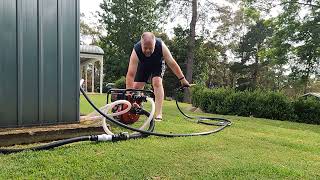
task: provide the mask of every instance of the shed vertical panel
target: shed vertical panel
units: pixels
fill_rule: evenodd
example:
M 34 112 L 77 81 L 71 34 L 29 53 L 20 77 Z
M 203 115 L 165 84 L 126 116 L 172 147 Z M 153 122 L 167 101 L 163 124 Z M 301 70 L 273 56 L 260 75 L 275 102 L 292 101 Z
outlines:
M 43 65 L 42 69 L 43 73 L 43 90 L 42 88 L 43 94 L 42 101 L 44 114 L 43 118 L 43 123 L 47 124 L 50 123 L 54 123 L 58 121 L 58 62 L 57 25 L 57 0 L 42 0 L 42 16 L 42 39 L 43 45 L 42 43 L 43 57 Z
M 78 104 L 79 92 L 79 69 L 78 65 L 80 61 L 77 54 L 78 54 L 77 50 L 79 45 L 79 41 L 78 39 L 77 32 L 79 28 L 77 22 L 78 14 L 77 5 L 77 1 L 66 1 L 60 0 L 62 4 L 61 9 L 61 18 L 60 24 L 62 32 L 61 33 L 62 46 L 61 49 L 62 61 L 61 72 L 64 77 L 61 82 L 61 92 L 63 92 L 62 99 L 64 100 L 62 106 L 62 113 L 63 121 L 78 120 L 78 107 L 73 104 Z M 64 76 L 64 74 L 72 74 L 75 76 Z M 73 19 L 76 21 L 71 21 L 68 19 Z M 76 8 L 69 8 L 74 7 Z
M 0 106 L 0 126 L 13 126 L 17 125 L 18 121 L 17 117 L 18 113 L 17 108 L 18 103 L 17 84 L 17 38 L 16 34 L 17 30 L 17 22 L 16 1 L 10 0 L 1 0 L 0 9 L 0 21 L 1 27 L 0 31 L 1 35 L 0 52 L 0 71 L 1 69 L 0 77 L 0 90 Z
M 22 70 L 21 74 L 22 78 L 21 86 L 19 89 L 22 95 L 21 98 L 22 98 L 20 107 L 21 107 L 22 118 L 21 120 L 23 124 L 35 124 L 39 123 L 38 110 L 39 109 L 38 98 L 39 89 L 38 78 L 39 75 L 38 70 L 38 31 L 37 24 L 38 26 L 37 7 L 37 0 L 27 0 L 29 1 L 22 0 L 18 0 L 21 2 L 20 17 L 20 24 L 19 31 L 21 31 L 22 37 L 21 48 L 22 46 L 22 59 L 20 59 L 22 65 Z

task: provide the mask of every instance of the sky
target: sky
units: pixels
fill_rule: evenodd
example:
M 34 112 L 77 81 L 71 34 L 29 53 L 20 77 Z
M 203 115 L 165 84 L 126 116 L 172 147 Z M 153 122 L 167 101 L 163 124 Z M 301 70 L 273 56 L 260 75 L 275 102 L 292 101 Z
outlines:
M 100 9 L 99 4 L 103 2 L 103 0 L 80 0 L 80 11 L 81 13 L 90 14 L 90 12 L 95 12 Z

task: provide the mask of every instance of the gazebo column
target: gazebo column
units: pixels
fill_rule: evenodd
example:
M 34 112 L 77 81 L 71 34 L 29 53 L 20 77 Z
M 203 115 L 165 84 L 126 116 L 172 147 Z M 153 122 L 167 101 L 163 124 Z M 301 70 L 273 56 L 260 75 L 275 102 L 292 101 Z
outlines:
M 93 62 L 92 65 L 92 90 L 91 88 L 93 94 L 94 92 L 94 76 L 95 72 L 94 74 L 95 70 L 95 66 L 94 63 L 96 62 Z
M 85 64 L 84 68 L 85 66 L 85 91 L 88 92 L 88 87 L 87 89 L 88 85 L 88 71 L 87 73 L 88 69 L 88 64 Z
M 102 92 L 103 88 L 102 90 L 103 86 L 103 57 L 100 61 L 100 94 L 102 94 L 103 90 Z

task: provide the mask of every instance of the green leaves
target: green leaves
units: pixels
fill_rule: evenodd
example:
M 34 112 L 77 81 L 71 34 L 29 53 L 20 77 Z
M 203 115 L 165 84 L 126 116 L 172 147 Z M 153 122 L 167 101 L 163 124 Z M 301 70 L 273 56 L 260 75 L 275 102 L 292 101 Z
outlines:
M 156 31 L 158 28 L 160 14 L 159 7 L 165 8 L 166 1 L 162 1 L 159 5 L 156 1 L 150 0 L 129 1 L 127 0 L 105 0 L 100 6 L 104 12 L 100 13 L 99 12 L 100 20 L 104 25 L 107 32 L 107 36 L 102 39 L 101 46 L 104 48 L 106 61 L 105 70 L 111 76 L 106 76 L 106 81 L 109 82 L 117 80 L 121 76 L 127 73 L 126 72 L 129 60 L 129 58 L 133 48 L 133 45 L 140 40 L 141 34 L 145 31 Z

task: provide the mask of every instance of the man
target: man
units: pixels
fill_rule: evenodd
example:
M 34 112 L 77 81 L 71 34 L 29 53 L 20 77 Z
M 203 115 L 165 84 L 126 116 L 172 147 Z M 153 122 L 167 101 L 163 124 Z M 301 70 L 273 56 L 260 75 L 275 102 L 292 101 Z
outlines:
M 179 66 L 173 58 L 169 50 L 165 44 L 159 39 L 155 37 L 153 33 L 149 32 L 144 32 L 141 37 L 141 40 L 135 44 L 130 58 L 129 66 L 126 78 L 126 89 L 143 89 L 146 82 L 151 78 L 152 85 L 154 89 L 155 97 L 155 121 L 162 121 L 162 107 L 164 96 L 164 91 L 162 81 L 165 69 L 165 62 L 173 72 L 178 78 L 182 86 L 190 86 L 189 82 L 185 78 Z

